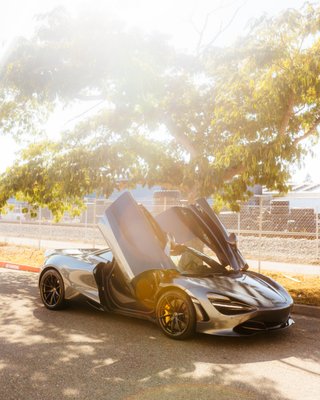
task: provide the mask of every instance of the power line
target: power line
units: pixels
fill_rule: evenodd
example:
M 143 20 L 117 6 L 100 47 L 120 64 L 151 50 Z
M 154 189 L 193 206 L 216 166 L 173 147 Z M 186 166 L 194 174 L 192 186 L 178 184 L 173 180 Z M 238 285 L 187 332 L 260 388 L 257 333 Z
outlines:
M 70 119 L 63 124 L 63 126 L 64 126 L 77 119 L 78 119 L 89 112 L 97 107 L 106 101 L 106 99 L 104 99 L 100 101 L 86 110 L 75 116 Z

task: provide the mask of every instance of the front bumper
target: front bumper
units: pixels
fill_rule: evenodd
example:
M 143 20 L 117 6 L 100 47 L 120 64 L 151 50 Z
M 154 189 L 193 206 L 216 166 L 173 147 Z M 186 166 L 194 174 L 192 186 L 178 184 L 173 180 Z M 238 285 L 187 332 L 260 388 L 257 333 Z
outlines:
M 276 324 L 272 324 L 266 323 L 261 321 L 249 320 L 242 324 L 241 324 L 234 328 L 234 331 L 238 334 L 242 336 L 247 336 L 259 333 L 259 332 L 263 332 L 280 330 L 288 328 L 292 325 L 294 324 L 293 318 L 289 317 L 288 320 L 279 324 L 275 323 Z
M 278 309 L 273 309 L 261 310 L 243 315 L 233 316 L 229 318 L 225 316 L 218 321 L 217 318 L 210 318 L 205 321 L 198 321 L 196 330 L 199 332 L 213 335 L 226 336 L 248 336 L 263 332 L 282 330 L 290 327 L 294 322 L 290 315 L 291 306 Z

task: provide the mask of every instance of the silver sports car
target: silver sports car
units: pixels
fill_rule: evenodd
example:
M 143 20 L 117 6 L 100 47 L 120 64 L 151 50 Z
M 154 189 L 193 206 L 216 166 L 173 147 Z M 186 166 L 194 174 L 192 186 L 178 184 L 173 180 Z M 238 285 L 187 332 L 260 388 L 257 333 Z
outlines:
M 197 200 L 196 204 L 184 207 L 177 206 L 164 211 L 155 218 L 142 206 L 137 204 L 127 191 L 108 207 L 99 226 L 108 246 L 102 250 L 54 250 L 46 259 L 39 276 L 39 286 L 41 298 L 45 306 L 52 311 L 63 308 L 69 300 L 81 294 L 94 306 L 102 310 L 145 319 L 155 322 L 166 335 L 175 339 L 186 339 L 196 332 L 220 335 L 249 335 L 257 332 L 282 329 L 290 326 L 293 322 L 290 316 L 293 300 L 283 287 L 271 279 L 255 272 L 248 271 L 248 266 L 238 249 L 235 234 L 229 234 L 215 213 L 204 199 Z

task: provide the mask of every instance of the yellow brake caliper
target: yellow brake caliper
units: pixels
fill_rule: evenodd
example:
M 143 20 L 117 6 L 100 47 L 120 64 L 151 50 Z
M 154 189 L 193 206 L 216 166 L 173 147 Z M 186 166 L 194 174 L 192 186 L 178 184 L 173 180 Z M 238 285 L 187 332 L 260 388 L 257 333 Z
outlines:
M 169 323 L 171 319 L 170 312 L 169 313 L 170 308 L 171 308 L 169 304 L 166 304 L 164 308 L 164 316 L 165 324 L 168 324 Z

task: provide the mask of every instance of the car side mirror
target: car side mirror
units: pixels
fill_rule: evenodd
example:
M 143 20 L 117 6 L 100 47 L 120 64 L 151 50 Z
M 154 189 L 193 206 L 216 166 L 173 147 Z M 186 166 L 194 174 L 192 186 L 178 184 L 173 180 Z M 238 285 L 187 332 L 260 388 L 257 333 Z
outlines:
M 233 245 L 237 247 L 238 240 L 237 235 L 233 232 L 229 234 L 228 241 L 231 245 Z

